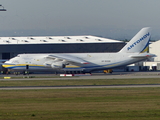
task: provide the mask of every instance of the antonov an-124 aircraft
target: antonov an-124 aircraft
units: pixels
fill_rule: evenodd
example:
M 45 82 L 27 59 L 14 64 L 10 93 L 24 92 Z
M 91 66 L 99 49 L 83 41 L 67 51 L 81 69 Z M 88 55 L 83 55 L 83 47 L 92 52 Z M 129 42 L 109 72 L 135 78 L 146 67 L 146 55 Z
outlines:
M 114 53 L 67 53 L 61 53 L 53 54 L 55 53 L 43 54 L 20 54 L 15 57 L 10 59 L 10 60 L 5 62 L 2 66 L 6 68 L 14 70 L 25 71 L 26 69 L 30 71 L 35 71 L 42 70 L 40 71 L 50 70 L 57 71 L 61 70 L 67 72 L 71 72 L 75 71 L 80 72 L 80 71 L 85 73 L 94 71 L 99 70 L 103 70 L 110 69 L 122 66 L 124 66 L 141 61 L 145 60 L 152 57 L 155 57 L 155 55 L 146 52 L 149 46 L 150 37 L 151 37 L 150 29 L 151 28 L 147 27 L 146 28 L 142 28 L 122 49 L 118 52 Z

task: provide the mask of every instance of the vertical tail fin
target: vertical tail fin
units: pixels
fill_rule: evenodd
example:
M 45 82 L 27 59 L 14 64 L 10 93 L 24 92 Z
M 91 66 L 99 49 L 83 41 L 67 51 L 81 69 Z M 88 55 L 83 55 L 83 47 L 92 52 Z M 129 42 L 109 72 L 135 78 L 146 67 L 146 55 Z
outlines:
M 118 52 L 129 53 L 141 53 L 146 52 L 148 48 L 151 35 L 150 30 L 150 28 L 148 27 L 144 28 L 142 28 L 130 41 Z

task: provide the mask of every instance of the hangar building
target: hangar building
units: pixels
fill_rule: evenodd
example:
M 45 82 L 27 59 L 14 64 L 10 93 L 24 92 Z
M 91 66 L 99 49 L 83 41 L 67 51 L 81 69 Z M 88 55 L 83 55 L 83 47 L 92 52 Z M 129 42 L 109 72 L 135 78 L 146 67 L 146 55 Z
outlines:
M 152 44 L 150 44 L 149 48 L 149 52 L 156 55 L 157 56 L 153 58 L 152 61 L 153 62 L 144 62 L 143 65 L 146 66 L 150 66 L 150 70 L 154 70 L 152 71 L 156 70 L 160 70 L 160 46 L 159 48 L 160 44 L 160 40 L 159 40 L 155 42 L 152 42 Z
M 21 53 L 75 53 L 100 52 L 118 52 L 125 44 L 124 42 L 110 39 L 93 36 L 39 36 L 32 36 L 30 37 L 0 37 L 0 59 L 9 59 Z

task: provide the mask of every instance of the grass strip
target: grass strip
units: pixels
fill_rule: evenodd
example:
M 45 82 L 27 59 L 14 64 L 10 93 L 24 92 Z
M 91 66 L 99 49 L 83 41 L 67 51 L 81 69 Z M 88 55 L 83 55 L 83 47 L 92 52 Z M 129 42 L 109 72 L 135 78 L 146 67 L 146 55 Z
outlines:
M 0 91 L 0 119 L 5 120 L 46 120 L 98 120 L 140 120 L 138 119 L 147 120 L 159 120 L 160 118 L 160 88 L 127 88 L 107 89 L 101 88 L 103 89 L 78 89 L 44 90 L 11 90 L 13 91 L 4 90 Z

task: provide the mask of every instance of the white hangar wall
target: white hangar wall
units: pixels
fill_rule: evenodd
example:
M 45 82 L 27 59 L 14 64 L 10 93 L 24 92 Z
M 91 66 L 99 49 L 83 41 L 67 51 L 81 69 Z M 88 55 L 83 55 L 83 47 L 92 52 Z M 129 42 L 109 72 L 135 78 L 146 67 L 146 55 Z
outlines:
M 149 66 L 150 68 L 150 70 L 160 70 L 160 40 L 157 40 L 159 41 L 153 42 L 149 45 L 149 53 L 155 54 L 157 56 L 153 58 L 152 57 L 151 61 L 149 61 L 143 62 L 144 67 L 145 66 Z
M 125 44 L 125 43 L 121 41 L 104 38 L 100 37 L 92 36 L 33 36 L 29 37 L 0 37 L 0 59 L 9 59 L 17 55 L 17 54 L 28 53 L 75 53 L 100 52 L 118 52 Z

